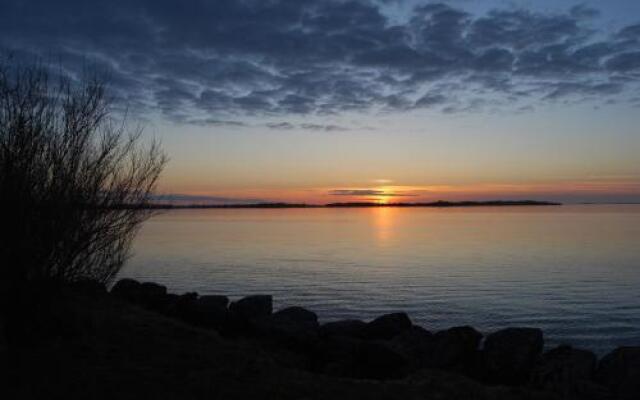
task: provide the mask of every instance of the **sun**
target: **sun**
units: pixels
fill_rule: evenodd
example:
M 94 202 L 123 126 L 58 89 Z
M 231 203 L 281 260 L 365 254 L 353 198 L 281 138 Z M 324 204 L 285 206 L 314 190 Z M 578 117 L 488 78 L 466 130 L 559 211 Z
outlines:
M 385 205 L 390 203 L 393 195 L 394 193 L 393 188 L 388 186 L 379 186 L 374 189 L 378 192 L 376 197 L 375 198 L 377 204 Z

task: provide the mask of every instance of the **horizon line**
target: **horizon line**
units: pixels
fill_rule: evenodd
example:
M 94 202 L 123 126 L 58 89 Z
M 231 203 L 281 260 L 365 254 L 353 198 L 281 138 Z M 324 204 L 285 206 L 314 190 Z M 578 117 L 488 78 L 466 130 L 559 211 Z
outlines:
M 383 207 L 467 207 L 490 206 L 559 206 L 564 204 L 559 202 L 531 200 L 498 200 L 476 201 L 453 201 L 439 200 L 430 202 L 398 202 L 390 203 L 368 202 L 339 202 L 320 204 L 294 203 L 280 202 L 262 202 L 242 204 L 199 204 L 195 203 L 187 204 L 175 204 L 149 203 L 141 208 L 157 209 L 222 208 L 360 208 Z

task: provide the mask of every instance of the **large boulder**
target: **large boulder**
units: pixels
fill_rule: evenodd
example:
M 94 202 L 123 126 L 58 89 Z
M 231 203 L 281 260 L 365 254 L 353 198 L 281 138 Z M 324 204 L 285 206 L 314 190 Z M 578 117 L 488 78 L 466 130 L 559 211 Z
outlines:
M 140 304 L 152 309 L 157 310 L 162 310 L 166 305 L 167 299 L 166 297 L 167 293 L 167 289 L 165 286 L 161 285 L 151 282 L 145 282 L 140 285 L 140 296 L 139 300 Z
M 434 349 L 435 340 L 433 334 L 422 327 L 414 325 L 409 329 L 402 332 L 395 336 L 389 343 L 392 348 L 406 358 L 409 364 L 410 368 L 414 370 L 428 366 Z
M 150 282 L 139 283 L 138 281 L 126 278 L 118 281 L 111 290 L 111 294 L 130 302 L 141 305 L 145 307 L 157 310 L 163 309 L 166 305 L 168 300 L 167 295 L 167 289 L 165 286 Z
M 257 331 L 269 339 L 284 345 L 290 349 L 296 351 L 311 352 L 315 350 L 315 343 L 318 338 L 318 330 L 319 326 L 316 314 L 308 310 L 301 307 L 288 307 L 277 312 L 268 317 L 256 320 L 255 323 Z
M 536 328 L 507 328 L 488 335 L 484 344 L 484 363 L 486 378 L 489 382 L 512 385 L 522 384 L 528 380 L 533 366 L 543 349 L 543 332 Z
M 273 306 L 272 295 L 251 295 L 230 304 L 229 310 L 235 315 L 248 320 L 252 320 L 267 317 L 272 314 Z
M 370 341 L 341 336 L 336 336 L 325 339 L 322 344 L 319 355 L 322 359 L 323 367 L 321 371 L 329 375 L 352 378 L 369 379 L 391 379 L 400 378 L 406 375 L 407 371 L 406 359 L 385 342 L 381 341 Z
M 391 339 L 404 331 L 409 330 L 413 324 L 406 313 L 400 312 L 402 313 L 394 313 L 383 315 L 373 320 L 367 324 L 364 330 L 365 338 L 376 340 L 376 339 L 385 340 Z
M 407 363 L 405 358 L 386 343 L 378 341 L 361 341 L 356 349 L 355 357 L 358 367 L 357 378 L 384 379 L 397 379 L 405 376 L 407 372 Z
M 338 336 L 326 336 L 322 337 L 318 347 L 318 351 L 315 357 L 314 363 L 318 372 L 334 376 L 351 377 L 355 377 L 356 363 L 355 356 L 357 347 L 360 343 L 360 339 L 344 336 L 336 335 Z
M 600 387 L 592 381 L 595 371 L 597 359 L 593 352 L 564 345 L 545 352 L 535 364 L 531 378 L 531 383 L 533 387 L 554 392 L 560 395 L 565 399 L 602 399 L 607 398 L 608 392 L 606 388 Z
M 115 296 L 132 302 L 136 301 L 140 293 L 140 289 L 141 283 L 133 279 L 125 278 L 126 279 L 121 279 L 111 288 L 110 293 Z
M 197 302 L 198 305 L 205 308 L 210 307 L 222 308 L 226 309 L 229 303 L 228 297 L 223 295 L 203 295 L 198 297 Z
M 625 400 L 638 399 L 640 396 L 640 347 L 619 347 L 601 359 L 596 372 L 596 380 L 601 383 L 610 388 L 615 395 L 617 399 Z
M 294 326 L 306 329 L 318 329 L 319 325 L 317 315 L 313 312 L 302 307 L 292 306 L 278 311 L 271 316 L 271 320 L 277 323 Z
M 224 336 L 230 336 L 236 333 L 237 329 L 231 314 L 227 308 L 228 300 L 227 296 L 215 295 L 208 295 L 200 296 L 195 292 L 189 292 L 181 295 L 167 294 L 168 304 L 165 308 L 165 314 L 178 318 L 190 324 L 214 329 Z
M 188 322 L 194 322 L 194 318 L 196 318 L 196 306 L 199 296 L 197 292 L 188 292 L 178 296 L 175 299 L 176 312 L 178 317 Z
M 193 322 L 198 325 L 215 329 L 220 333 L 227 335 L 232 331 L 232 324 L 229 310 L 226 308 L 229 301 L 226 296 L 216 295 L 205 295 L 197 298 L 194 302 L 190 303 L 191 310 L 190 311 Z
M 342 320 L 325 323 L 320 328 L 320 334 L 324 337 L 338 337 L 359 338 L 363 338 L 365 334 L 366 323 L 360 320 L 350 319 Z
M 471 368 L 477 357 L 479 344 L 482 338 L 482 334 L 470 326 L 463 326 L 459 327 L 455 327 L 442 331 L 437 332 L 434 336 L 433 352 L 431 354 L 430 359 L 426 360 L 427 367 L 443 369 L 461 372 L 465 372 Z
M 173 294 L 166 294 L 167 303 L 163 313 L 172 317 L 177 318 L 189 323 L 194 323 L 194 306 L 198 298 L 198 294 L 195 292 L 189 292 L 181 295 Z

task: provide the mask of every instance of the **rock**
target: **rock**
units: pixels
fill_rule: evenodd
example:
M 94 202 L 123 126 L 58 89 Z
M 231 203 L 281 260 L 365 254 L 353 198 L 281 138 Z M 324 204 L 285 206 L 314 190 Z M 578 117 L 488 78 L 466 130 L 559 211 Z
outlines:
M 180 298 L 180 296 L 176 294 L 173 294 L 169 293 L 165 296 L 166 300 L 166 303 L 164 308 L 162 311 L 163 314 L 176 318 L 180 318 L 178 314 L 177 308 L 177 304 Z
M 197 300 L 197 305 L 204 307 L 215 307 L 222 308 L 226 309 L 229 303 L 228 297 L 223 295 L 202 295 Z
M 178 309 L 179 313 L 183 315 L 188 314 L 193 311 L 194 307 L 198 300 L 199 296 L 197 292 L 188 292 L 178 296 L 176 304 Z
M 137 281 L 132 279 L 125 278 L 118 281 L 112 288 L 110 292 L 113 295 L 131 302 L 135 302 L 139 294 L 141 284 Z
M 290 307 L 279 311 L 266 318 L 259 319 L 254 322 L 259 333 L 265 336 L 271 340 L 279 343 L 290 349 L 298 352 L 309 353 L 314 351 L 316 342 L 318 338 L 318 323 L 316 314 L 301 307 Z
M 193 325 L 208 328 L 212 328 L 224 336 L 231 336 L 236 334 L 238 330 L 232 317 L 230 312 L 226 307 L 228 300 L 227 296 L 211 295 L 200 296 L 195 292 L 191 292 L 180 295 L 170 294 L 166 294 L 167 304 L 163 310 L 166 314 L 179 319 Z
M 251 296 L 245 297 L 231 304 L 229 308 L 231 312 L 240 317 L 251 320 L 268 316 L 272 314 L 272 295 L 253 295 Z
M 406 358 L 410 366 L 414 370 L 428 366 L 434 349 L 435 338 L 433 334 L 420 326 L 412 326 L 411 328 L 402 332 L 394 337 L 390 342 L 391 347 Z
M 360 320 L 349 319 L 345 320 L 341 320 L 326 323 L 320 326 L 320 335 L 326 337 L 340 337 L 359 338 L 363 338 L 365 329 L 367 324 Z
M 429 367 L 463 372 L 469 369 L 475 361 L 478 352 L 478 348 L 482 335 L 472 327 L 468 326 L 455 327 L 442 331 L 437 332 L 434 336 L 434 344 L 433 350 L 430 359 L 425 361 Z
M 301 307 L 294 306 L 283 309 L 273 314 L 271 319 L 278 322 L 310 329 L 316 329 L 319 327 L 317 315 L 313 312 Z
M 204 307 L 200 305 L 197 305 L 197 311 L 196 324 L 204 327 L 211 328 L 226 336 L 236 331 L 234 325 L 228 309 L 216 306 L 210 306 Z
M 144 282 L 140 284 L 140 289 L 143 294 L 150 297 L 157 296 L 163 296 L 167 294 L 167 290 L 166 286 L 162 285 L 152 282 Z
M 594 353 L 587 350 L 575 349 L 570 346 L 559 346 L 543 354 L 534 366 L 531 379 L 532 387 L 552 391 L 559 394 L 566 399 L 594 399 L 606 397 L 607 391 L 604 387 L 597 390 L 596 384 L 591 381 L 594 376 L 597 359 Z
M 638 398 L 640 394 L 640 347 L 619 347 L 601 359 L 597 368 L 596 375 L 596 380 L 611 389 L 617 399 L 629 400 Z
M 188 292 L 181 295 L 167 294 L 168 300 L 171 306 L 174 315 L 180 319 L 191 324 L 199 325 L 203 325 L 203 315 L 205 315 L 212 310 L 215 312 L 227 309 L 224 305 L 224 299 L 219 299 L 218 296 L 200 296 L 195 292 Z
M 227 296 L 209 295 L 201 296 L 191 304 L 194 322 L 198 325 L 216 329 L 219 333 L 226 334 L 232 330 L 230 313 L 227 308 L 228 300 Z
M 407 363 L 405 358 L 385 343 L 377 341 L 361 341 L 357 347 L 355 357 L 358 367 L 357 378 L 382 379 L 397 379 L 405 376 L 407 372 Z
M 521 384 L 529 380 L 530 374 L 533 366 L 542 351 L 543 345 L 543 334 L 541 330 L 536 328 L 507 328 L 488 335 L 485 341 L 483 353 L 486 376 L 488 382 L 512 385 Z
M 386 343 L 381 341 L 369 341 L 342 336 L 334 336 L 326 339 L 323 343 L 320 356 L 323 357 L 324 367 L 321 371 L 329 375 L 351 378 L 382 379 L 393 379 L 405 376 L 407 372 L 407 364 L 405 358 Z
M 539 386 L 544 386 L 547 384 L 570 382 L 581 380 L 592 380 L 595 371 L 597 359 L 594 353 L 587 350 L 575 349 L 570 346 L 563 345 L 555 348 L 544 353 L 535 366 L 532 378 L 532 382 Z
M 334 376 L 353 377 L 356 375 L 356 362 L 355 358 L 356 350 L 360 340 L 355 338 L 337 335 L 339 336 L 329 336 L 322 338 L 315 358 L 316 369 L 325 374 Z
M 155 283 L 150 282 L 140 283 L 132 279 L 125 278 L 117 282 L 111 290 L 111 294 L 126 300 L 149 308 L 158 310 L 164 308 L 166 305 L 168 300 L 166 287 Z
M 162 310 L 166 306 L 167 302 L 167 289 L 165 286 L 161 285 L 151 282 L 145 282 L 140 285 L 139 290 L 139 297 L 138 302 L 144 306 L 151 309 L 158 310 Z
M 167 303 L 164 312 L 166 314 L 190 323 L 194 323 L 193 316 L 195 312 L 194 310 L 194 306 L 198 298 L 198 294 L 194 292 L 190 292 L 181 295 L 171 294 L 166 294 Z
M 406 313 L 392 313 L 390 314 L 382 315 L 367 324 L 364 330 L 364 334 L 366 338 L 375 340 L 378 339 L 386 340 L 390 339 L 404 331 L 409 330 L 413 324 Z

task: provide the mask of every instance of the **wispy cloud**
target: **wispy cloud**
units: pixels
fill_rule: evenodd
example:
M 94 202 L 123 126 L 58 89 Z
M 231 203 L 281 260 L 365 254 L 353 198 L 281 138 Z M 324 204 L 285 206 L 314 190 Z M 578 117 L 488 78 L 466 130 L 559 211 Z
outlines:
M 416 194 L 406 193 L 385 192 L 384 190 L 370 189 L 336 189 L 328 191 L 330 195 L 339 196 L 367 196 L 390 197 L 409 197 L 416 196 Z
M 266 126 L 271 129 L 282 130 L 288 130 L 297 129 L 315 131 L 333 132 L 346 131 L 351 130 L 348 128 L 343 126 L 331 124 L 316 124 L 310 123 L 294 124 L 287 122 L 281 122 L 277 123 L 267 123 Z
M 204 126 L 216 126 L 237 127 L 246 127 L 249 125 L 241 121 L 229 120 L 222 120 L 211 118 L 201 118 L 199 119 L 186 119 L 184 122 L 195 125 Z
M 266 126 L 271 129 L 278 130 L 291 130 L 295 128 L 296 127 L 295 125 L 288 122 L 280 122 L 276 123 L 267 123 Z

